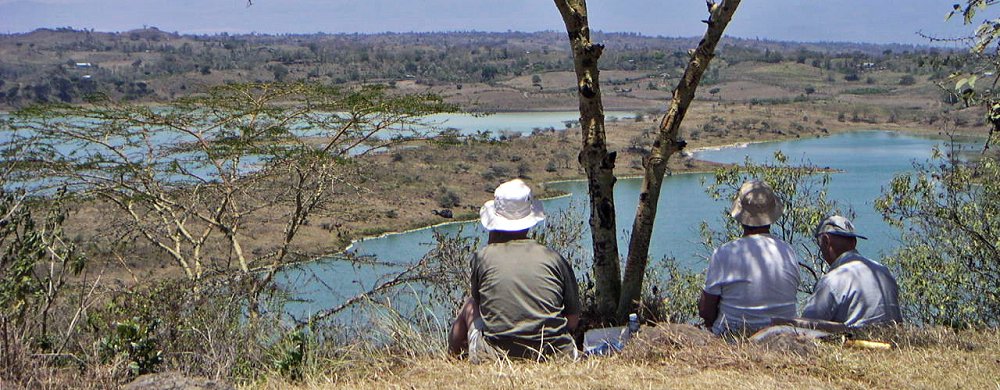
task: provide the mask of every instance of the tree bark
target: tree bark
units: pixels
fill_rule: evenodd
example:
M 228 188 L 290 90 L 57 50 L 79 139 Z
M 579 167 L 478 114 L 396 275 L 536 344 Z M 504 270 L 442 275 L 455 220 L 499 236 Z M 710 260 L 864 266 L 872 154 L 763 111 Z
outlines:
M 617 318 L 624 318 L 629 313 L 635 311 L 641 295 L 643 279 L 648 260 L 648 252 L 662 184 L 668 160 L 673 154 L 682 150 L 687 145 L 678 135 L 680 125 L 694 96 L 699 82 L 714 55 L 715 48 L 738 6 L 741 0 L 724 0 L 720 3 L 707 2 L 710 18 L 706 21 L 708 28 L 697 48 L 692 54 L 683 76 L 673 93 L 668 112 L 660 123 L 658 135 L 649 154 L 643 161 L 644 173 L 635 219 L 633 225 L 625 271 L 617 314 Z
M 587 175 L 591 209 L 589 221 L 593 244 L 593 269 L 595 288 L 597 317 L 592 319 L 601 322 L 613 321 L 619 299 L 621 286 L 620 262 L 617 241 L 613 190 L 616 179 L 613 174 L 616 154 L 607 150 L 603 105 L 599 84 L 598 61 L 603 51 L 603 45 L 591 43 L 585 0 L 554 0 L 565 23 L 574 57 L 574 63 L 578 84 L 580 123 L 582 130 L 582 147 L 578 158 Z

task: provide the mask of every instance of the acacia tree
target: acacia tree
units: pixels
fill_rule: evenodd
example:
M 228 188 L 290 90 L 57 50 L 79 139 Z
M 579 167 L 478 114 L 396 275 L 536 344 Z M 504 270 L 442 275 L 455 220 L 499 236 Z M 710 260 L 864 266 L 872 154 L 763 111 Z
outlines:
M 705 22 L 708 28 L 697 48 L 690 52 L 690 58 L 683 76 L 674 90 L 666 114 L 661 121 L 656 139 L 643 160 L 644 174 L 635 218 L 633 224 L 624 275 L 622 280 L 616 233 L 615 212 L 613 197 L 615 154 L 607 149 L 603 104 L 600 91 L 598 62 L 605 46 L 591 41 L 585 0 L 554 0 L 566 27 L 573 54 L 577 81 L 582 137 L 582 148 L 578 158 L 587 174 L 591 211 L 589 220 L 593 240 L 595 289 L 598 321 L 617 322 L 636 309 L 648 260 L 648 252 L 661 186 L 669 158 L 687 145 L 679 136 L 680 125 L 694 96 L 699 83 L 714 54 L 716 46 L 739 4 L 739 0 L 707 1 L 709 17 Z
M 235 272 L 252 280 L 252 296 L 268 286 L 279 266 L 301 257 L 293 244 L 301 227 L 339 191 L 361 197 L 364 193 L 356 190 L 361 173 L 356 157 L 425 135 L 420 117 L 434 113 L 455 110 L 435 95 L 394 95 L 377 86 L 342 88 L 303 84 L 237 84 L 214 87 L 206 93 L 152 107 L 98 100 L 87 106 L 60 106 L 38 107 L 17 112 L 4 128 L 10 137 L 32 136 L 37 140 L 22 154 L 6 157 L 36 175 L 35 186 L 59 185 L 67 188 L 82 201 L 111 212 L 126 230 L 168 257 L 191 280 Z M 282 229 L 281 237 L 254 245 L 253 238 L 268 229 Z

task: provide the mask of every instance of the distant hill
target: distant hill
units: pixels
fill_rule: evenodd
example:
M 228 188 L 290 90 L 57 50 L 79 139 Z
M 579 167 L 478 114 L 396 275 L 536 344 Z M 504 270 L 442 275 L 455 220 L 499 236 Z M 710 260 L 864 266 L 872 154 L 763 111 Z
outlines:
M 29 33 L 0 35 L 0 106 L 15 107 L 35 102 L 81 102 L 87 96 L 99 93 L 120 99 L 155 102 L 175 98 L 207 86 L 232 82 L 297 80 L 333 84 L 413 80 L 421 85 L 476 83 L 489 84 L 521 77 L 572 70 L 572 60 L 564 33 L 551 31 L 529 33 L 517 32 L 499 33 L 477 32 L 275 35 L 179 35 L 152 27 L 117 33 L 68 29 L 40 29 Z M 889 68 L 899 72 L 931 74 L 942 70 L 924 66 L 959 53 L 923 46 L 832 42 L 802 43 L 749 39 L 725 38 L 720 46 L 717 69 L 743 62 L 771 63 L 795 62 L 846 74 L 872 67 Z M 698 38 L 649 37 L 637 34 L 595 32 L 593 39 L 608 46 L 601 64 L 605 71 L 643 72 L 668 78 L 680 74 L 687 59 L 687 50 L 697 45 Z M 721 77 L 717 70 L 707 75 L 707 82 Z

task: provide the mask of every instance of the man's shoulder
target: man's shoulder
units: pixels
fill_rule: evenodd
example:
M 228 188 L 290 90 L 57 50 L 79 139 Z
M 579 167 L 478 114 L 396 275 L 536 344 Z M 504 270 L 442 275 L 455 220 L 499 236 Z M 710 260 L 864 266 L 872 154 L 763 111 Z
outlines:
M 887 267 L 879 262 L 864 256 L 858 254 L 844 260 L 841 265 L 830 271 L 830 273 L 835 273 L 839 275 L 871 273 L 872 274 L 886 274 L 891 276 L 891 273 Z
M 791 249 L 791 246 L 787 243 L 779 238 L 769 234 L 758 234 L 749 236 L 737 238 L 724 244 L 717 249 L 718 252 L 734 251 L 744 249 L 753 246 L 760 246 L 761 243 L 766 243 L 769 245 L 775 245 L 783 249 Z
M 512 241 L 500 244 L 491 244 L 481 248 L 477 253 L 479 257 L 489 253 L 516 253 L 520 255 L 525 255 L 544 256 L 558 258 L 562 256 L 556 251 L 549 247 L 531 239 L 521 240 Z

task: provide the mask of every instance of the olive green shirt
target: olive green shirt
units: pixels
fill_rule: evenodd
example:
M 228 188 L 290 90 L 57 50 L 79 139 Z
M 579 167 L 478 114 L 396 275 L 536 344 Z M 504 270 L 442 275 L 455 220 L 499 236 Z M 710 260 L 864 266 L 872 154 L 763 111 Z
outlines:
M 488 245 L 477 252 L 472 259 L 471 291 L 473 299 L 478 302 L 485 328 L 483 333 L 487 342 L 508 352 L 510 357 L 537 358 L 540 353 L 570 352 L 576 347 L 569 332 L 566 315 L 579 314 L 581 309 L 576 278 L 571 265 L 560 254 L 530 239 L 523 239 Z

